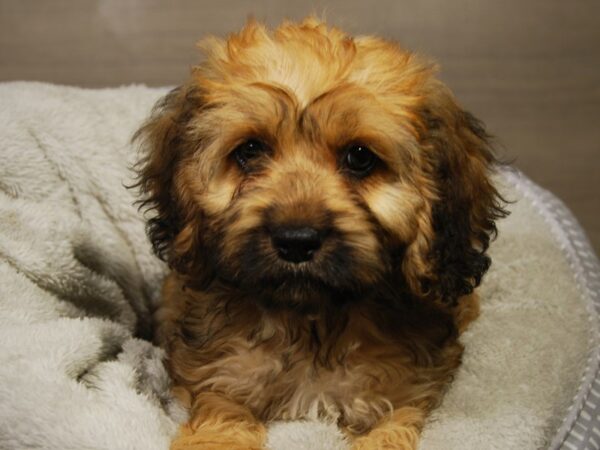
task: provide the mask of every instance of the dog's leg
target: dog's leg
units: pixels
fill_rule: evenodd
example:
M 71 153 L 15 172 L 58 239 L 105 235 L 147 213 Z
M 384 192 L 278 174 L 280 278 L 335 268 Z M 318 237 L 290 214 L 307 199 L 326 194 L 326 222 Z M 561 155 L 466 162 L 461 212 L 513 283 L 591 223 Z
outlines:
M 202 393 L 195 397 L 191 411 L 191 416 L 189 422 L 181 428 L 180 434 L 171 444 L 170 450 L 261 450 L 265 441 L 266 429 L 253 415 L 247 408 L 217 394 L 213 393 Z
M 383 421 L 374 428 L 366 435 L 356 438 L 352 446 L 352 450 L 416 450 L 423 425 L 425 417 L 425 412 L 421 409 L 414 407 L 403 407 L 394 411 L 391 417 Z

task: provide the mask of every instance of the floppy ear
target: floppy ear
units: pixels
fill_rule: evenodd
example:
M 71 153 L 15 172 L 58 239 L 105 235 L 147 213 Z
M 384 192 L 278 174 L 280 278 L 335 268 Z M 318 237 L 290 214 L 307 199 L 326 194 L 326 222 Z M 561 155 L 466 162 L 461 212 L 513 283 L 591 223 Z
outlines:
M 193 202 L 186 202 L 175 183 L 176 174 L 181 161 L 193 151 L 193 141 L 188 137 L 189 133 L 188 125 L 195 112 L 200 109 L 200 97 L 194 88 L 183 86 L 174 89 L 157 102 L 149 119 L 135 134 L 133 139 L 140 141 L 143 155 L 137 166 L 138 180 L 134 187 L 139 187 L 142 197 L 138 206 L 151 214 L 146 226 L 147 232 L 155 253 L 172 267 L 182 273 L 186 273 L 190 269 L 198 251 L 197 241 L 200 211 L 196 211 Z
M 490 259 L 486 254 L 490 241 L 497 234 L 495 220 L 504 217 L 509 213 L 502 207 L 505 202 L 491 182 L 490 176 L 498 163 L 490 147 L 489 137 L 480 121 L 457 105 L 452 96 L 445 88 L 438 86 L 430 104 L 422 110 L 421 114 L 424 131 L 421 144 L 426 154 L 426 170 L 435 187 L 436 197 L 430 206 L 430 218 L 424 230 L 419 230 L 426 235 L 414 241 L 423 248 L 418 250 L 427 254 L 426 263 L 421 262 L 420 270 L 409 266 L 404 269 L 414 278 L 408 283 L 422 295 L 454 306 L 460 297 L 469 294 L 479 285 L 484 274 L 490 266 Z

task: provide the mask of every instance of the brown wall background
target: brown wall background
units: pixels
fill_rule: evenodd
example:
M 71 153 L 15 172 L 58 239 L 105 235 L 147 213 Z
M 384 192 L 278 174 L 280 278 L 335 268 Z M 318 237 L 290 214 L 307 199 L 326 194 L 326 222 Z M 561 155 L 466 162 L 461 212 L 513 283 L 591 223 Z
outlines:
M 199 56 L 194 43 L 207 33 L 223 35 L 240 27 L 249 14 L 274 25 L 284 17 L 298 19 L 312 12 L 325 13 L 329 21 L 357 34 L 377 34 L 399 40 L 405 47 L 428 55 L 440 62 L 442 78 L 448 83 L 465 106 L 486 123 L 490 132 L 496 136 L 500 152 L 537 182 L 562 198 L 578 217 L 594 243 L 596 250 L 600 250 L 600 2 L 596 0 L 505 0 L 501 1 L 467 0 L 341 0 L 321 1 L 229 0 L 215 1 L 181 0 L 0 0 L 0 80 L 35 80 L 90 87 L 116 86 L 124 84 L 173 85 L 182 81 Z

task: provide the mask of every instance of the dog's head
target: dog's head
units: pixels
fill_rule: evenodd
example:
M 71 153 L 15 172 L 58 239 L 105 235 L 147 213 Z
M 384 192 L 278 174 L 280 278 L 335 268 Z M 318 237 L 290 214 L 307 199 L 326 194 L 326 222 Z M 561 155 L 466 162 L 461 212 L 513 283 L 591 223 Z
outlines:
M 254 21 L 226 40 L 212 38 L 202 43 L 207 59 L 193 70 L 190 80 L 161 100 L 151 118 L 138 133 L 146 153 L 139 170 L 144 205 L 155 211 L 147 229 L 156 252 L 192 283 L 208 283 L 215 279 L 273 304 L 304 306 L 348 299 L 381 286 L 401 285 L 414 296 L 452 302 L 473 290 L 490 264 L 485 252 L 495 229 L 494 220 L 506 214 L 488 175 L 495 162 L 481 123 L 458 106 L 449 90 L 434 77 L 435 67 L 391 42 L 372 37 L 353 38 L 312 18 L 299 24 L 285 23 L 272 32 Z

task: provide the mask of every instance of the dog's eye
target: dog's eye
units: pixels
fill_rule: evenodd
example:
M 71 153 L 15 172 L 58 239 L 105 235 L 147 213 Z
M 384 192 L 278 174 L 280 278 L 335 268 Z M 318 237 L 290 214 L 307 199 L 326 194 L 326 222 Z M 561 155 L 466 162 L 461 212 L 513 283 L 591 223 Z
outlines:
M 375 154 L 370 149 L 363 145 L 356 144 L 351 146 L 348 148 L 344 157 L 344 166 L 354 174 L 360 176 L 365 176 L 371 172 L 379 160 Z
M 264 153 L 267 149 L 266 145 L 260 141 L 255 139 L 250 139 L 241 144 L 234 150 L 233 155 L 238 164 L 243 168 L 246 168 L 249 161 Z

